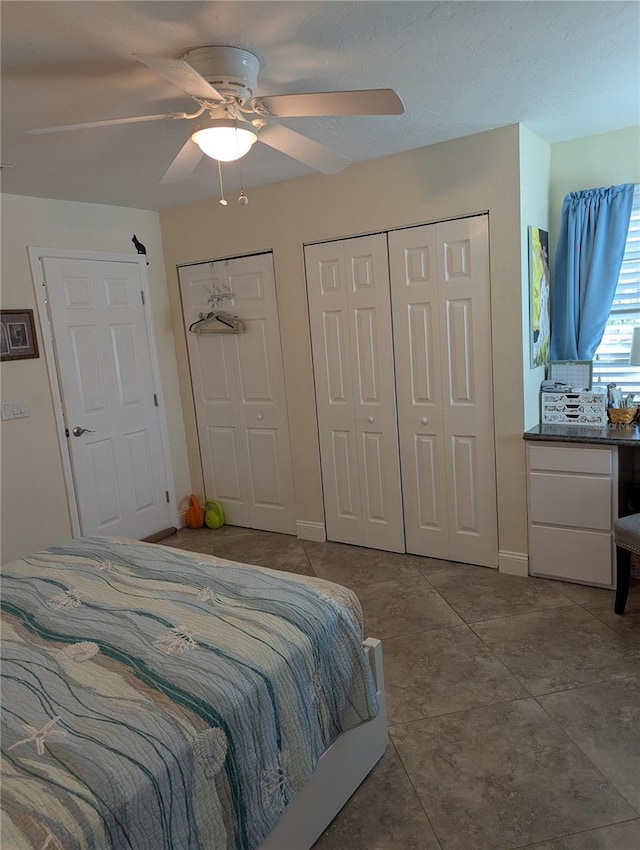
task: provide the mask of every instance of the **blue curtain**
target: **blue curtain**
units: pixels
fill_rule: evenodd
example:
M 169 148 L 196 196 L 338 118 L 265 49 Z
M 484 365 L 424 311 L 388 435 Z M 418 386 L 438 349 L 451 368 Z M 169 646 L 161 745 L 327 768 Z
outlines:
M 561 225 L 557 248 L 552 298 L 551 325 L 551 358 L 555 360 L 591 360 L 602 338 L 611 307 L 624 253 L 633 200 L 634 184 L 624 184 L 616 186 L 571 192 L 564 199 Z

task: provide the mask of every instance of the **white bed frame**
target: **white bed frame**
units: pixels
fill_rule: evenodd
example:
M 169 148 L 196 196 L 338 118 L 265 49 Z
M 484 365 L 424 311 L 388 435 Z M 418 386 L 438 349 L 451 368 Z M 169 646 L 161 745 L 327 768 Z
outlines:
M 261 845 L 258 850 L 309 850 L 318 838 L 383 755 L 388 742 L 386 707 L 381 643 L 379 639 L 368 638 L 362 643 L 373 674 L 381 711 L 376 718 L 339 736 L 321 757 L 317 767 L 309 781 L 290 803 L 281 819 Z

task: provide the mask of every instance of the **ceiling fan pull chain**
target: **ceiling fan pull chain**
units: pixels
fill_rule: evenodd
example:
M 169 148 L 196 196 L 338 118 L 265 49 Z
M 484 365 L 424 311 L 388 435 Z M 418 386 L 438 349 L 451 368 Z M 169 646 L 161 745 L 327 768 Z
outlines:
M 240 160 L 237 160 L 238 164 L 241 191 L 239 196 L 238 201 L 241 206 L 248 206 L 249 200 L 244 191 L 242 174 L 242 170 Z
M 224 192 L 222 178 L 221 165 L 221 161 L 217 159 L 220 188 L 221 197 L 219 203 L 223 206 L 227 206 L 227 202 L 224 196 Z

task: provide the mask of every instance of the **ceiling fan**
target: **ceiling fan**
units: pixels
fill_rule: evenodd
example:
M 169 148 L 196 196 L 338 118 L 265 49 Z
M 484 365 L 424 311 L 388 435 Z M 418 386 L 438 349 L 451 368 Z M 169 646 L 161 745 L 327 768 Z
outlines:
M 404 105 L 393 89 L 377 89 L 257 96 L 256 92 L 260 63 L 253 53 L 238 47 L 215 45 L 188 50 L 176 60 L 135 53 L 134 58 L 146 65 L 185 92 L 199 105 L 194 113 L 180 112 L 112 119 L 25 131 L 30 134 L 40 134 L 95 127 L 166 119 L 175 120 L 190 120 L 201 119 L 162 177 L 161 182 L 172 182 L 189 177 L 205 154 L 221 161 L 240 160 L 257 140 L 286 154 L 318 171 L 329 174 L 336 173 L 351 162 L 346 157 L 278 123 L 273 119 L 311 116 L 396 115 L 404 113 Z

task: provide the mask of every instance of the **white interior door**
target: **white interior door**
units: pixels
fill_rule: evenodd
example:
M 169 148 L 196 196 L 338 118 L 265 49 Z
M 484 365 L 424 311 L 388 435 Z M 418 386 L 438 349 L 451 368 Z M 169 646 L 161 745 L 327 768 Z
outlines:
M 392 232 L 389 236 L 399 420 L 407 545 L 409 552 L 488 566 L 497 566 L 497 523 L 491 346 L 490 289 L 487 216 L 478 216 Z
M 293 483 L 285 391 L 272 254 L 264 254 L 181 267 L 179 275 L 206 496 L 221 501 L 228 524 L 292 534 L 296 531 Z M 220 303 L 219 308 L 238 315 L 248 329 L 242 334 L 217 333 L 192 333 L 187 330 L 201 315 L 211 312 L 210 293 L 230 290 L 233 296 Z
M 404 502 L 404 515 L 407 552 L 437 558 L 450 559 L 449 520 L 445 451 L 446 437 L 445 433 L 438 286 L 436 226 L 423 226 L 389 233 L 390 274 L 393 283 L 392 294 L 399 432 Z
M 405 551 L 402 515 L 391 326 L 387 248 L 384 234 L 306 246 L 305 254 L 325 508 L 326 533 L 330 540 L 401 552 Z
M 43 257 L 42 265 L 53 332 L 59 383 L 63 401 L 77 505 L 82 535 L 106 535 L 142 539 L 171 526 L 174 522 L 173 511 L 169 503 L 169 490 L 160 419 L 142 291 L 141 271 L 138 260 L 130 262 Z

